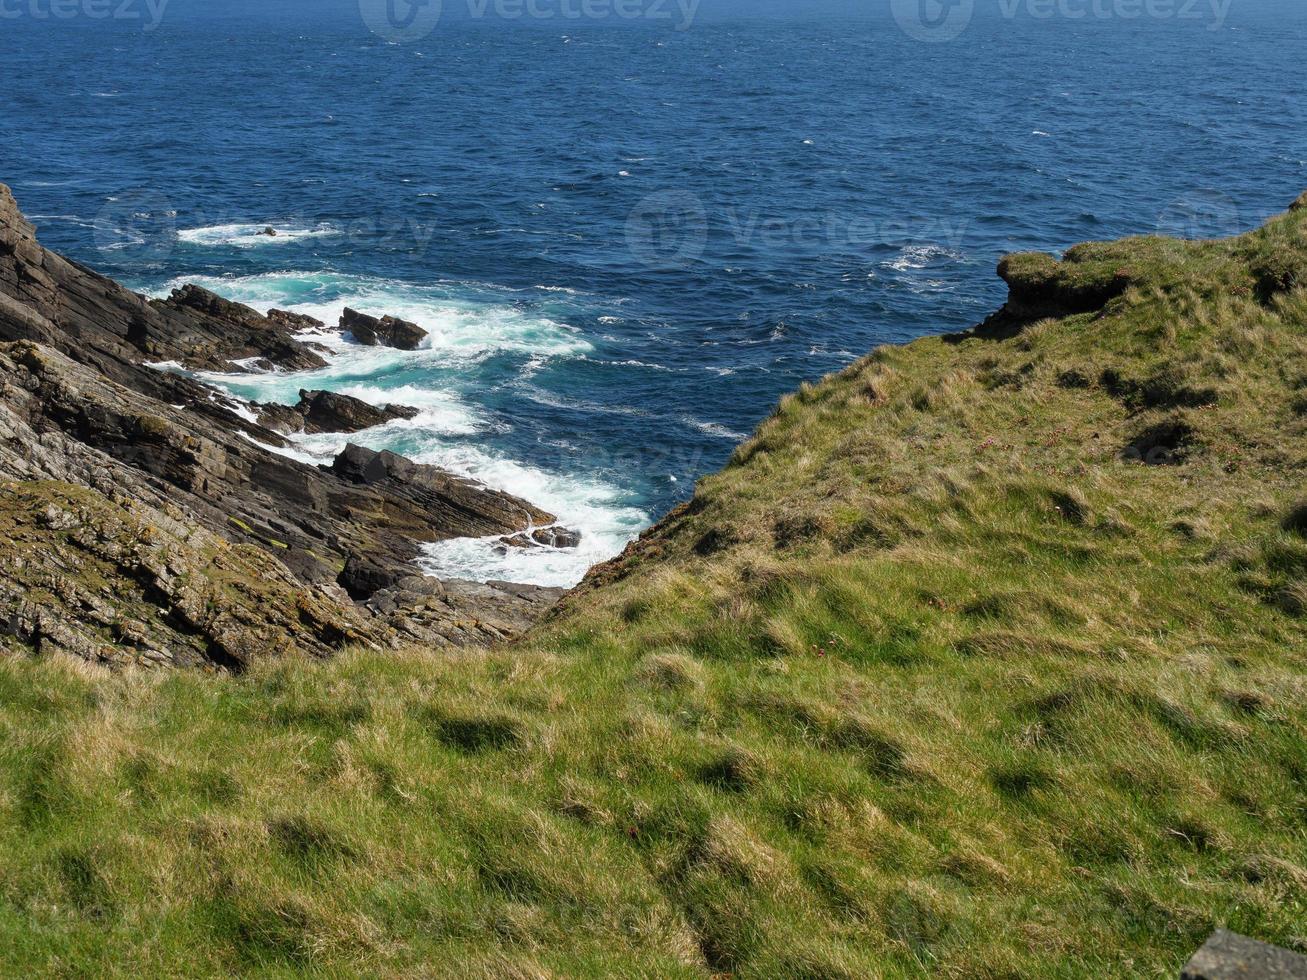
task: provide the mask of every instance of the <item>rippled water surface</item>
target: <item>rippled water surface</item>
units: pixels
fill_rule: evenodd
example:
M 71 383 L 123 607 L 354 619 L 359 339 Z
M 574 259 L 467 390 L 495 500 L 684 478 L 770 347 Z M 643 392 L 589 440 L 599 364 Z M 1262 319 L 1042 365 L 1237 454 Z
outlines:
M 360 348 L 331 337 L 338 354 L 324 373 L 215 378 L 251 399 L 294 402 L 301 387 L 326 387 L 421 408 L 419 418 L 355 437 L 457 470 L 530 498 L 586 533 L 581 552 L 501 556 L 483 542 L 456 542 L 430 556 L 440 573 L 569 584 L 692 490 L 694 479 L 718 467 L 784 392 L 842 366 L 879 344 L 972 325 L 1003 301 L 993 267 L 1002 253 L 1159 230 L 1202 237 L 1251 227 L 1307 189 L 1307 20 L 1301 5 L 1236 0 L 1218 30 L 1208 21 L 979 17 L 958 40 L 934 45 L 911 39 L 872 1 L 861 19 L 721 20 L 707 3 L 688 31 L 652 23 L 450 21 L 416 44 L 393 44 L 369 33 L 353 3 L 173 1 L 157 30 L 117 21 L 0 20 L 7 103 L 0 139 L 0 170 L 50 245 L 154 295 L 190 280 L 257 307 L 289 307 L 334 324 L 344 306 L 416 320 L 431 333 L 429 347 L 413 353 Z M 344 440 L 317 436 L 299 447 L 306 458 L 325 458 Z

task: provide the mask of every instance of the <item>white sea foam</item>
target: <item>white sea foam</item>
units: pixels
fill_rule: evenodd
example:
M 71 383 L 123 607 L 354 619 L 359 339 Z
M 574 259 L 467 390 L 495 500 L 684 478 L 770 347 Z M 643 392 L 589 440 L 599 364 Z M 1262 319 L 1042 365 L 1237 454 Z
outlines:
M 163 296 L 190 281 L 265 313 L 274 306 L 314 317 L 333 328 L 346 307 L 374 316 L 392 315 L 416 323 L 428 332 L 422 351 L 406 353 L 419 365 L 456 367 L 498 351 L 515 351 L 553 356 L 583 354 L 593 348 L 577 329 L 503 301 L 503 293 L 465 284 L 441 283 L 418 285 L 383 279 L 330 273 L 287 272 L 228 278 L 181 277 L 166 284 L 158 293 Z M 313 339 L 342 351 L 348 347 L 337 334 L 310 334 Z M 401 352 L 377 353 L 383 349 L 365 348 L 372 356 L 385 358 Z
M 499 580 L 567 588 L 578 584 L 590 567 L 617 554 L 651 522 L 648 514 L 625 504 L 622 490 L 592 476 L 576 474 L 555 474 L 466 445 L 432 448 L 413 457 L 477 480 L 490 487 L 519 495 L 557 516 L 561 525 L 582 532 L 582 541 L 577 549 L 529 548 L 501 548 L 498 538 L 456 540 L 426 546 L 421 563 L 428 572 L 441 578 L 462 578 L 483 581 Z
M 271 453 L 278 455 L 309 465 L 317 465 L 322 462 L 312 454 L 301 449 L 293 442 L 283 446 L 278 446 L 261 442 L 242 430 L 239 435 L 247 441 Z
M 225 246 L 240 248 L 251 248 L 269 245 L 283 245 L 307 239 L 337 236 L 341 233 L 339 229 L 323 224 L 312 227 L 288 227 L 265 223 L 261 224 L 226 224 L 179 230 L 177 236 L 180 241 L 187 244 L 206 247 Z M 264 233 L 269 226 L 277 233 L 274 237 Z
M 937 244 L 912 244 L 904 247 L 897 257 L 881 264 L 886 268 L 901 272 L 925 269 L 933 266 L 961 260 L 963 256 L 955 250 Z
M 416 418 L 396 420 L 383 427 L 391 438 L 405 433 L 423 438 L 472 435 L 488 425 L 478 410 L 462 401 L 452 392 L 408 385 L 386 387 L 359 380 L 405 364 L 413 355 L 387 348 L 368 348 L 349 346 L 331 358 L 327 368 L 314 371 L 253 374 L 201 372 L 197 377 L 254 402 L 294 405 L 301 390 L 329 390 L 352 396 L 373 405 L 395 404 L 419 409 Z M 299 437 L 305 450 L 320 459 L 335 456 L 349 440 L 342 435 Z
M 747 434 L 734 431 L 718 423 L 696 419 L 690 416 L 684 416 L 681 421 L 706 434 L 719 438 L 740 442 L 748 438 Z

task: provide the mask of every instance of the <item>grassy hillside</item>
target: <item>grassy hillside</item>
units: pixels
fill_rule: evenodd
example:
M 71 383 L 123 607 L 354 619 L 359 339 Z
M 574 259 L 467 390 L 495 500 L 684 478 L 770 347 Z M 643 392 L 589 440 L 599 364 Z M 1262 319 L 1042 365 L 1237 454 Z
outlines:
M 1065 314 L 1023 326 L 1000 316 L 979 333 L 880 350 L 844 372 L 791 396 L 691 503 L 604 570 L 530 639 L 510 649 L 456 654 L 352 655 L 328 664 L 286 663 L 238 678 L 171 673 L 112 676 L 75 663 L 0 659 L 0 972 L 420 976 L 1170 976 L 1217 924 L 1307 952 L 1307 197 L 1299 208 L 1240 240 L 1200 243 L 1139 239 L 1005 262 L 1016 315 Z

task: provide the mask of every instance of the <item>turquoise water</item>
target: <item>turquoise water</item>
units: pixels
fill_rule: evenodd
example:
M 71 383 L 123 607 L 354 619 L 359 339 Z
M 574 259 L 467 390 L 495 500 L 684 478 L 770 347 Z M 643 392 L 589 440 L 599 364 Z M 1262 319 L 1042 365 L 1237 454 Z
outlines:
M 841 19 L 774 2 L 790 18 L 745 20 L 705 0 L 692 23 L 604 18 L 473 19 L 454 9 L 424 38 L 404 44 L 372 34 L 356 2 L 171 0 L 154 30 L 138 21 L 21 16 L 0 20 L 8 102 L 0 143 L 0 170 L 50 245 L 154 295 L 191 280 L 256 307 L 289 307 L 334 323 L 343 306 L 416 320 L 432 333 L 429 348 L 408 354 L 344 344 L 324 373 L 214 378 L 245 398 L 294 402 L 300 387 L 327 387 L 422 408 L 420 418 L 356 437 L 478 478 L 536 501 L 586 533 L 581 552 L 500 556 L 485 542 L 456 542 L 429 557 L 439 573 L 569 584 L 690 492 L 696 478 L 717 468 L 787 390 L 843 366 L 879 344 L 972 325 L 1004 299 L 993 269 L 1002 253 L 1159 230 L 1198 238 L 1250 228 L 1307 189 L 1307 16 L 1302 5 L 1247 0 L 1194 18 L 1118 17 L 1034 16 L 1018 5 L 976 2 L 964 31 L 944 42 L 920 41 L 893 16 L 903 3 L 840 4 Z M 318 436 L 295 449 L 307 459 L 325 459 L 342 441 Z

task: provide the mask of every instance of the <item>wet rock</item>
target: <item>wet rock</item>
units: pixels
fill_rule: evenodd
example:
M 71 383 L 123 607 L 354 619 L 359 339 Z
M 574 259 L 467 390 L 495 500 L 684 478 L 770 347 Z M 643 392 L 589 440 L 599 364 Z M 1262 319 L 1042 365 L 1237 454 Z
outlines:
M 251 359 L 262 358 L 284 370 L 314 370 L 327 365 L 321 355 L 293 337 L 284 325 L 240 304 L 232 302 L 196 285 L 187 285 L 175 290 L 167 300 L 150 302 L 151 308 L 165 316 L 164 330 L 153 332 L 147 327 L 143 335 L 144 343 L 157 345 L 160 341 L 170 339 L 169 332 L 190 338 L 193 350 L 182 352 L 180 360 L 189 366 L 228 371 Z
M 413 323 L 390 316 L 377 318 L 346 308 L 339 322 L 340 329 L 350 334 L 357 342 L 366 346 L 386 346 L 409 351 L 416 350 L 427 336 L 427 332 Z
M 507 548 L 526 549 L 542 546 L 563 549 L 578 548 L 582 538 L 581 533 L 559 526 L 549 526 L 501 538 L 501 543 L 504 547 L 498 550 L 500 554 L 508 554 Z
M 297 407 L 269 404 L 259 406 L 257 418 L 258 424 L 274 431 L 286 434 L 294 434 L 303 432 L 305 428 L 305 417 Z
M 284 434 L 354 433 L 399 419 L 412 419 L 419 414 L 417 409 L 399 405 L 373 406 L 359 399 L 333 392 L 301 390 L 299 402 L 294 406 L 267 405 L 259 406 L 258 424 Z
M 581 533 L 562 527 L 550 527 L 535 530 L 531 536 L 536 543 L 559 549 L 573 549 L 579 547 L 582 539 Z
M 412 419 L 418 415 L 418 410 L 407 406 L 389 404 L 379 407 L 375 407 L 357 398 L 328 391 L 302 391 L 296 410 L 304 419 L 303 430 L 309 433 L 353 433 L 399 419 Z
M 325 323 L 305 314 L 299 314 L 274 308 L 269 310 L 266 317 L 269 322 L 289 332 L 298 333 L 305 333 L 325 330 Z

